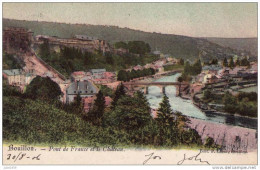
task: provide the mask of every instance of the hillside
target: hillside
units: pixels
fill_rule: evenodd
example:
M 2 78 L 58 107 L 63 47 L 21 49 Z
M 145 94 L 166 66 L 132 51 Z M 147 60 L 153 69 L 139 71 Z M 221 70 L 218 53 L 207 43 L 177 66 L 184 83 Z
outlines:
M 150 44 L 152 51 L 157 49 L 166 54 L 170 54 L 175 57 L 180 58 L 189 59 L 193 61 L 198 58 L 199 54 L 203 58 L 207 59 L 211 59 L 214 57 L 221 59 L 228 57 L 232 55 L 241 55 L 240 51 L 229 48 L 225 48 L 217 44 L 210 42 L 205 39 L 169 34 L 153 33 L 146 32 L 125 28 L 121 28 L 114 26 L 91 25 L 81 24 L 75 24 L 55 23 L 49 22 L 27 21 L 3 19 L 3 26 L 6 27 L 10 26 L 19 27 L 24 27 L 30 29 L 34 32 L 34 35 L 45 35 L 56 36 L 66 38 L 72 37 L 76 34 L 83 34 L 103 39 L 113 44 L 114 42 L 121 41 L 128 41 L 139 40 L 144 41 Z
M 224 47 L 228 47 L 239 50 L 251 52 L 251 54 L 257 56 L 258 42 L 257 38 L 217 38 L 209 37 L 211 38 L 206 38 L 207 40 L 220 45 Z

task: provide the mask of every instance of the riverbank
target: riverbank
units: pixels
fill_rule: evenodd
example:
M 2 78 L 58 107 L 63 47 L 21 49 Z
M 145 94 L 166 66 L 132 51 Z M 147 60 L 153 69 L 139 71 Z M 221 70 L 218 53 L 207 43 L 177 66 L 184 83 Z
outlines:
M 184 99 L 178 96 L 176 96 L 176 92 L 178 91 L 178 87 L 172 86 L 167 86 L 165 89 L 166 94 L 169 98 L 169 101 L 171 106 L 174 111 L 179 111 L 181 112 L 188 117 L 206 121 L 207 122 L 220 123 L 226 125 L 231 125 L 237 127 L 242 127 L 249 128 L 254 130 L 257 129 L 257 124 L 258 120 L 253 118 L 237 116 L 235 115 L 226 114 L 222 114 L 217 112 L 206 111 L 202 110 L 196 106 L 194 105 L 193 101 L 186 98 Z M 152 86 L 150 87 L 149 88 L 149 94 L 146 95 L 152 109 L 157 109 L 159 106 L 159 104 L 162 100 L 163 95 L 158 87 Z M 177 74 L 169 76 L 165 76 L 159 79 L 154 80 L 154 81 L 159 82 L 176 82 L 178 77 L 181 75 L 178 72 Z

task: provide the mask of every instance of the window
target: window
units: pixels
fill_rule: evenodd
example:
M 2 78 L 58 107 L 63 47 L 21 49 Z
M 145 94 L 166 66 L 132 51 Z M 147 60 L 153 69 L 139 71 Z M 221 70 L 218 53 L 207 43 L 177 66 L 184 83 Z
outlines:
M 88 93 L 88 91 L 85 91 L 85 93 Z

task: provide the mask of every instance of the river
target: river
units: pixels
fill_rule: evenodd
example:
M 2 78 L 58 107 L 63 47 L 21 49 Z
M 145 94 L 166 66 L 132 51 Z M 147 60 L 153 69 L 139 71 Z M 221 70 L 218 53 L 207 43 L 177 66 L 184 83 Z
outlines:
M 193 104 L 191 100 L 183 99 L 179 97 L 176 96 L 176 87 L 174 86 L 167 86 L 165 89 L 166 94 L 169 98 L 170 104 L 173 110 L 182 112 L 183 114 L 196 119 L 199 119 L 211 122 L 215 122 L 235 126 L 239 126 L 248 128 L 253 129 L 257 129 L 257 119 L 245 117 L 236 116 L 227 114 L 225 114 L 218 112 L 203 112 Z M 150 104 L 151 108 L 155 109 L 159 107 L 159 104 L 162 100 L 163 95 L 160 91 L 160 88 L 155 86 L 150 86 L 148 90 L 149 90 L 149 94 L 146 95 L 147 98 Z M 155 80 L 155 82 L 176 82 L 178 77 L 180 76 L 180 73 L 178 73 L 170 76 L 166 76 L 159 79 Z

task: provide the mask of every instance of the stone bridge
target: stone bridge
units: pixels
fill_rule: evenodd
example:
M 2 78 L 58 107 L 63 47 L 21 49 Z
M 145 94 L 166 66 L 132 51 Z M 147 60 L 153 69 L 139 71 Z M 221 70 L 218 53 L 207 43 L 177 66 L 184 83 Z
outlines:
M 149 92 L 148 87 L 151 86 L 156 86 L 160 88 L 161 89 L 161 93 L 165 94 L 165 87 L 170 86 L 186 86 L 190 84 L 186 83 L 172 82 L 171 82 L 125 82 L 123 83 L 125 87 L 126 87 L 130 90 L 134 90 L 134 87 L 144 87 L 144 92 L 145 94 L 149 94 Z

